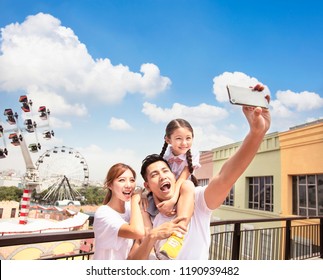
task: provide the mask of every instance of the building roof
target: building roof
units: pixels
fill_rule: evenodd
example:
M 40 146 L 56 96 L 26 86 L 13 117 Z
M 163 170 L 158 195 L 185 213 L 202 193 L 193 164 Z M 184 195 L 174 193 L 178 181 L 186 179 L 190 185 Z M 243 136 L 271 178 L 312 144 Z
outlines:
M 28 224 L 19 224 L 19 219 L 10 219 L 4 220 L 0 222 L 0 235 L 14 234 L 37 233 L 49 232 L 66 231 L 72 230 L 80 227 L 84 225 L 88 219 L 89 215 L 79 212 L 67 219 L 61 221 L 57 221 L 48 219 L 38 219 L 28 218 Z

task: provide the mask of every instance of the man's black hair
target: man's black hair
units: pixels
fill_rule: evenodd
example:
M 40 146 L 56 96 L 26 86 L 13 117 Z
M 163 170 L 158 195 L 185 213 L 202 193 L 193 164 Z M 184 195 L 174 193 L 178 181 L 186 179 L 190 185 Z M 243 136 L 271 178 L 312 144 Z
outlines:
M 152 155 L 148 155 L 142 162 L 141 171 L 141 175 L 145 182 L 147 182 L 147 176 L 146 171 L 148 166 L 158 161 L 162 161 L 166 163 L 170 170 L 172 170 L 171 169 L 167 161 L 161 156 L 157 154 L 150 154 Z

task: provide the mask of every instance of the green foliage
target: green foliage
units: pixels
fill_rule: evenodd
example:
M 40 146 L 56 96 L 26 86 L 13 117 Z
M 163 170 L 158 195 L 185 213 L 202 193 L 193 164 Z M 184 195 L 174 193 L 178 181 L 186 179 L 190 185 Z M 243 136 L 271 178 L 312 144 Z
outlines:
M 105 196 L 106 192 L 101 188 L 103 187 L 92 187 L 90 186 L 81 190 L 81 194 L 85 197 L 85 204 L 94 205 L 101 205 Z
M 0 187 L 0 201 L 15 201 L 20 202 L 22 197 L 23 191 L 22 189 L 13 186 L 11 187 Z
M 89 187 L 79 190 L 81 194 L 81 195 L 85 197 L 85 201 L 82 201 L 82 204 L 97 205 L 101 205 L 105 196 L 106 192 L 104 191 L 102 187 L 98 187 L 90 186 Z M 22 189 L 15 187 L 0 187 L 0 201 L 10 200 L 14 200 L 15 201 L 20 202 L 22 197 L 23 191 Z M 41 203 L 42 199 L 46 194 L 49 191 L 47 190 L 39 194 L 35 192 L 37 191 L 34 189 L 31 196 L 31 201 L 38 203 Z

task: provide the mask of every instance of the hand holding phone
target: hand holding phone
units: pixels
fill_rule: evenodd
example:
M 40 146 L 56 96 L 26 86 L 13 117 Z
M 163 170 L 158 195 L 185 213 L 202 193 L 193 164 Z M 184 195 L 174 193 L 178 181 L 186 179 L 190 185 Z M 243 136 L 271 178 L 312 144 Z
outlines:
M 227 89 L 230 103 L 235 105 L 239 105 L 256 107 L 260 107 L 268 109 L 269 105 L 267 100 L 264 94 L 260 91 L 258 91 L 263 89 L 263 86 L 258 85 L 254 88 L 249 88 L 238 86 L 231 85 L 227 85 Z

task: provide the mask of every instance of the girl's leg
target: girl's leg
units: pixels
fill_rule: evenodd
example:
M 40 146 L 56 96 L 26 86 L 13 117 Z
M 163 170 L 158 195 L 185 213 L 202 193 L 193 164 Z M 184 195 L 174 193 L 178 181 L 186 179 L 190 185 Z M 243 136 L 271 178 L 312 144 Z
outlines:
M 194 191 L 195 187 L 192 181 L 188 180 L 186 180 L 181 186 L 180 190 L 180 194 L 177 205 L 177 217 L 182 217 L 185 219 L 179 223 L 183 223 L 183 225 L 188 226 L 189 223 L 194 211 L 194 207 L 195 195 Z
M 177 217 L 184 218 L 179 223 L 186 227 L 187 227 L 193 214 L 194 210 L 194 206 L 195 196 L 194 191 L 195 185 L 190 181 L 186 180 L 181 186 L 180 193 L 177 205 Z M 184 236 L 171 235 L 161 248 L 160 253 L 170 259 L 176 259 L 182 247 L 184 240 Z

